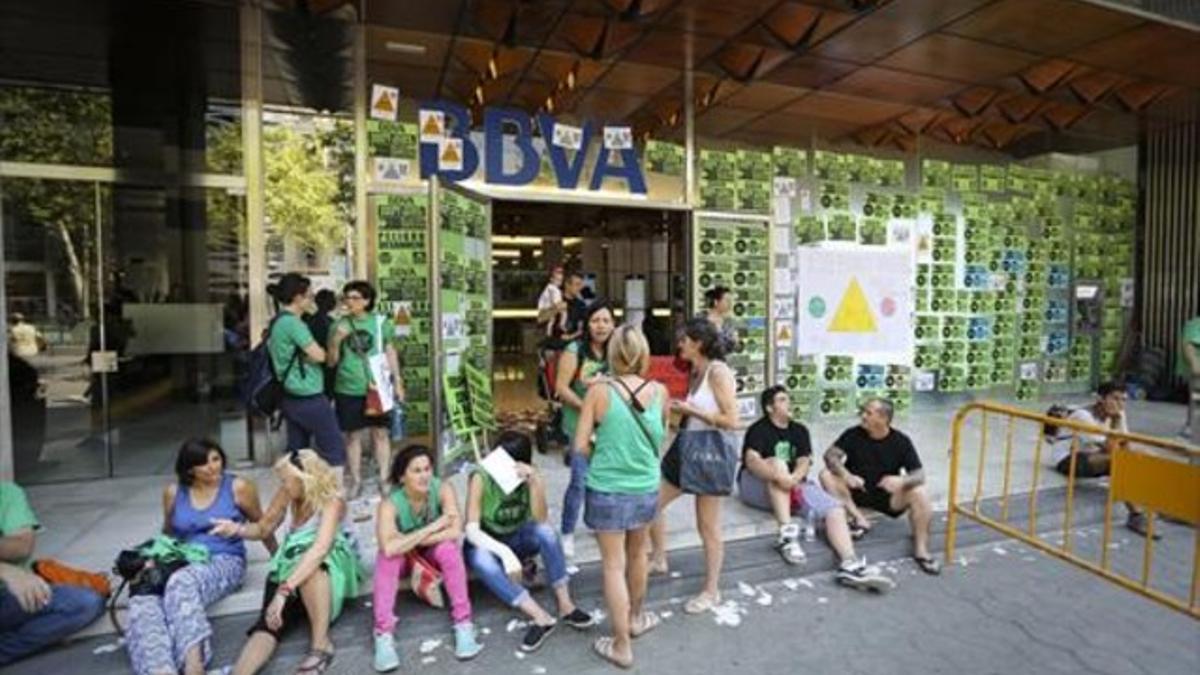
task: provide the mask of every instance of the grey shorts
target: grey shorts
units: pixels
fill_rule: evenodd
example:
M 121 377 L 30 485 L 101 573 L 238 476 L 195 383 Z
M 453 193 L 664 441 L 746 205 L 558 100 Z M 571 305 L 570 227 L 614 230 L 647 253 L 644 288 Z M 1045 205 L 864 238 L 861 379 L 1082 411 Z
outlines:
M 831 511 L 842 506 L 840 502 L 825 491 L 818 483 L 806 481 L 796 488 L 801 492 L 801 507 L 798 516 L 807 517 L 811 513 L 815 519 L 821 520 Z M 738 484 L 738 493 L 741 501 L 750 507 L 768 512 L 772 511 L 767 484 L 750 471 L 743 468 L 739 473 Z M 795 495 L 792 502 L 796 503 Z
M 658 491 L 644 494 L 605 493 L 587 488 L 585 499 L 584 523 L 592 530 L 604 532 L 636 530 L 649 524 L 656 516 L 658 501 Z

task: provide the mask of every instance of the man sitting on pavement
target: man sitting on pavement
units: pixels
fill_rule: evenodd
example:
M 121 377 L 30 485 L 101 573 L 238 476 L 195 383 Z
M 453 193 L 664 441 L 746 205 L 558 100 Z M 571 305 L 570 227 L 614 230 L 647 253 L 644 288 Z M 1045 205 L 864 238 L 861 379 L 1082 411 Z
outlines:
M 50 585 L 30 569 L 35 543 L 35 531 L 39 526 L 22 489 L 13 482 L 0 482 L 0 666 L 5 666 L 61 641 L 94 621 L 104 611 L 104 599 L 95 591 L 78 586 Z
M 907 511 L 913 534 L 913 559 L 926 574 L 937 575 L 941 570 L 940 564 L 930 554 L 928 548 L 933 511 L 931 502 L 924 488 L 925 476 L 914 445 L 907 435 L 891 427 L 894 411 L 893 405 L 887 399 L 871 398 L 860 409 L 861 424 L 846 430 L 825 453 L 826 470 L 821 473 L 820 480 L 825 489 L 841 501 L 855 521 L 853 526 L 857 534 L 864 534 L 871 526 L 859 507 L 868 507 L 895 519 Z
M 802 424 L 791 420 L 790 399 L 784 387 L 776 385 L 765 390 L 761 397 L 763 416 L 748 429 L 744 439 L 743 463 L 738 476 L 739 494 L 742 501 L 753 508 L 772 512 L 780 528 L 776 546 L 786 562 L 797 565 L 805 561 L 805 554 L 799 542 L 799 526 L 792 521 L 793 505 L 799 505 L 801 514 L 809 521 L 822 520 L 825 525 L 826 537 L 841 561 L 836 577 L 839 583 L 859 589 L 885 591 L 894 587 L 894 582 L 855 555 L 845 510 L 840 503 L 817 484 L 807 480 L 811 466 L 812 451 L 808 429 Z
M 1075 408 L 1066 416 L 1068 420 L 1120 432 L 1128 432 L 1126 412 L 1127 392 L 1114 382 L 1104 382 L 1097 387 L 1096 400 L 1089 406 Z M 1081 433 L 1077 434 L 1079 439 L 1075 463 L 1075 478 L 1095 478 L 1110 475 L 1112 454 L 1123 442 L 1102 433 Z M 1072 429 L 1057 428 L 1052 435 L 1051 458 L 1056 471 L 1065 476 L 1070 476 Z M 1145 537 L 1148 531 L 1146 516 L 1137 506 L 1127 502 L 1128 517 L 1126 523 L 1127 529 Z M 1156 533 L 1154 538 L 1158 540 L 1162 536 Z

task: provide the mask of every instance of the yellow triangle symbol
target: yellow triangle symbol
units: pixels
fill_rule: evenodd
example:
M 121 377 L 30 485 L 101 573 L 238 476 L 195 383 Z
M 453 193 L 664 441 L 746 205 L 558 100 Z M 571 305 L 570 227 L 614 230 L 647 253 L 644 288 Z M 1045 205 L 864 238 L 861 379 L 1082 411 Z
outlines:
M 441 135 L 441 129 L 436 117 L 433 115 L 429 115 L 426 119 L 425 125 L 423 129 L 423 133 L 429 135 Z
M 390 94 L 384 92 L 377 101 L 375 107 L 378 111 L 390 113 L 394 111 L 394 107 L 392 103 Z
M 459 155 L 455 148 L 456 148 L 456 144 L 446 144 L 445 148 L 441 157 L 441 161 L 448 163 L 455 163 L 460 161 Z
M 877 326 L 864 293 L 856 277 L 851 277 L 849 285 L 827 330 L 833 332 L 870 333 L 877 331 Z

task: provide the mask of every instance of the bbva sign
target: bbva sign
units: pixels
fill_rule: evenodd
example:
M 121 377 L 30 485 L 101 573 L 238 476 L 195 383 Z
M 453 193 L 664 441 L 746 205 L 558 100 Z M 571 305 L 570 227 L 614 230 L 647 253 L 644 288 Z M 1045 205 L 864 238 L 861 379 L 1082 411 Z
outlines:
M 446 138 L 461 139 L 461 157 L 454 168 L 444 168 L 441 159 L 442 143 L 440 139 L 427 140 L 422 133 L 419 154 L 421 179 L 438 176 L 453 183 L 473 178 L 478 169 L 482 151 L 484 182 L 495 185 L 522 186 L 532 183 L 539 173 L 541 156 L 533 143 L 533 121 L 527 112 L 508 108 L 487 108 L 484 112 L 482 148 L 477 147 L 470 133 L 470 118 L 467 108 L 448 100 L 422 103 L 421 111 L 440 111 L 446 117 L 442 132 Z M 558 187 L 564 189 L 577 189 L 582 176 L 588 148 L 597 131 L 595 125 L 589 120 L 582 127 L 581 149 L 569 158 L 567 149 L 553 143 L 555 118 L 541 112 L 536 119 Z M 599 190 L 605 178 L 623 179 L 632 193 L 647 194 L 645 177 L 636 150 L 631 146 L 623 149 L 609 150 L 602 148 L 595 156 L 589 188 L 594 191 Z M 518 152 L 517 170 L 506 172 L 504 158 L 506 137 Z M 621 159 L 621 165 L 611 163 L 613 153 Z M 506 129 L 516 132 L 505 137 Z

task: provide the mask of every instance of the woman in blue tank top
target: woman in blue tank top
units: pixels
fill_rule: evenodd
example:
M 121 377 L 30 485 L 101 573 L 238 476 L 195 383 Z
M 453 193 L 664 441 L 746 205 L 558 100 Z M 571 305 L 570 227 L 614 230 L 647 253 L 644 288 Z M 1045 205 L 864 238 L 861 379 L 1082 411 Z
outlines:
M 212 528 L 217 521 L 257 521 L 263 515 L 255 482 L 226 473 L 227 460 L 223 450 L 212 441 L 193 439 L 185 442 L 179 450 L 176 463 L 177 482 L 167 485 L 163 493 L 164 533 L 184 543 L 202 546 L 210 553 L 208 563 L 188 565 L 172 574 L 162 596 L 142 595 L 130 597 L 127 646 L 134 671 L 139 675 L 167 673 L 203 673 L 211 658 L 211 627 L 205 615 L 205 608 L 235 590 L 241 583 L 245 570 L 245 546 L 242 538 L 219 536 Z M 276 543 L 271 540 L 263 543 L 273 552 Z

